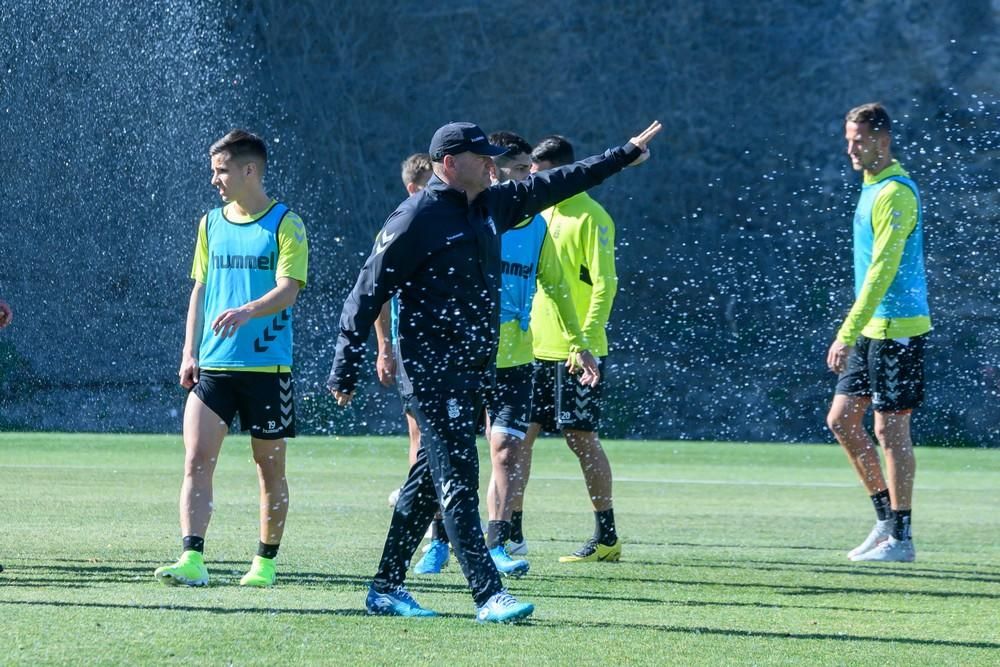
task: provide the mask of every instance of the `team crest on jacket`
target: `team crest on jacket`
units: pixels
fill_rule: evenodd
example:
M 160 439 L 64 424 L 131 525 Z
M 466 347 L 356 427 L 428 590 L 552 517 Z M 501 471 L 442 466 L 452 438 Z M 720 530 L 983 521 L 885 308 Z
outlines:
M 460 409 L 456 398 L 449 398 L 446 404 L 448 416 L 450 419 L 454 419 L 458 417 L 460 413 Z

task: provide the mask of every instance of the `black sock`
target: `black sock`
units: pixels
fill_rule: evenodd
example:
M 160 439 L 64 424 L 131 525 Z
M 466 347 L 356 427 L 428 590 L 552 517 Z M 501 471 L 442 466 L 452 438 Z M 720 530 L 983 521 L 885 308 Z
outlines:
M 510 540 L 516 542 L 524 542 L 523 528 L 522 527 L 523 511 L 513 511 L 511 519 L 511 525 Z
M 182 551 L 196 551 L 200 553 L 204 553 L 204 538 L 190 534 L 189 536 L 184 536 L 182 540 Z
M 264 558 L 273 559 L 275 558 L 278 552 L 280 544 L 267 544 L 259 541 L 259 543 L 257 555 Z
M 510 537 L 511 527 L 510 522 L 499 520 L 489 520 L 488 525 L 486 543 L 488 548 L 491 549 L 499 545 L 505 544 Z
M 884 521 L 892 518 L 893 512 L 891 508 L 891 504 L 889 491 L 886 489 L 870 496 L 872 501 L 879 521 Z
M 435 517 L 431 525 L 431 533 L 432 539 L 442 541 L 446 543 L 449 541 L 442 517 Z
M 613 507 L 603 511 L 595 511 L 595 524 L 596 522 L 595 536 L 600 543 L 610 546 L 616 543 L 617 539 Z
M 911 510 L 895 510 L 894 521 L 892 536 L 898 540 L 907 540 L 911 539 Z

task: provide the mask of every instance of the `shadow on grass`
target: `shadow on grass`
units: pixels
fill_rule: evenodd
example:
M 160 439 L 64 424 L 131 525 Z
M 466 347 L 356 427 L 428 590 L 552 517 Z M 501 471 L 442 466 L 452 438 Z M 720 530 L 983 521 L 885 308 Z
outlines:
M 773 561 L 743 560 L 731 562 L 705 561 L 690 558 L 687 562 L 671 563 L 670 566 L 683 567 L 716 568 L 729 570 L 738 569 L 761 571 L 786 571 L 790 567 L 820 574 L 837 574 L 878 578 L 895 577 L 910 579 L 918 579 L 991 583 L 1000 583 L 1000 574 L 979 571 L 955 570 L 937 568 L 917 567 L 907 564 L 861 563 L 821 563 L 790 561 Z
M 667 597 L 661 598 L 639 597 L 630 595 L 620 597 L 596 593 L 584 592 L 577 594 L 565 593 L 535 592 L 531 594 L 531 599 L 577 599 L 590 602 L 597 601 L 604 601 L 621 604 L 640 603 L 680 607 L 713 607 L 767 609 L 775 610 L 780 609 L 794 609 L 863 612 L 868 613 L 885 613 L 885 608 L 870 608 L 828 605 L 800 604 L 788 604 L 772 602 L 734 602 L 699 600 L 678 600 Z M 920 615 L 927 615 L 935 613 L 931 611 L 917 611 L 893 610 L 893 614 Z
M 843 642 L 871 642 L 879 644 L 899 644 L 925 646 L 983 649 L 993 650 L 1000 649 L 1000 643 L 980 641 L 965 641 L 912 638 L 896 636 L 885 637 L 845 634 L 779 632 L 702 627 L 688 627 L 622 623 L 600 622 L 546 621 L 535 621 L 538 626 L 554 626 L 588 628 L 608 630 L 634 629 L 645 631 L 653 631 L 671 634 L 681 634 L 774 639 L 808 640 L 812 641 L 819 640 Z
M 0 581 L 0 587 L 45 586 L 81 588 L 107 584 L 154 584 L 153 568 L 145 567 L 102 565 L 98 566 L 87 563 L 81 563 L 77 566 L 63 565 L 34 565 L 24 568 L 7 569 Z M 366 588 L 370 583 L 370 577 L 354 575 L 340 575 L 333 573 L 319 573 L 283 571 L 279 573 L 279 583 L 287 585 L 327 587 L 351 586 L 359 589 Z M 242 562 L 238 568 L 220 567 L 210 569 L 210 577 L 214 580 L 228 583 L 242 576 L 247 564 Z
M 20 600 L 14 601 L 0 600 L 0 606 L 41 607 L 58 607 L 111 610 L 178 612 L 202 612 L 222 615 L 263 613 L 271 615 L 318 616 L 365 617 L 369 616 L 363 608 L 339 609 L 254 607 L 222 607 L 166 604 L 162 605 L 127 604 L 68 601 L 34 601 Z M 469 618 L 466 614 L 439 613 L 440 618 Z
M 721 581 L 679 580 L 664 578 L 645 578 L 620 576 L 616 574 L 613 578 L 617 583 L 628 583 L 662 585 L 673 585 L 736 588 L 743 589 L 769 589 L 781 594 L 790 595 L 873 595 L 877 594 L 886 595 L 923 596 L 938 598 L 973 598 L 991 600 L 1000 600 L 1000 594 L 981 592 L 924 590 L 889 588 L 823 586 L 813 585 Z M 581 574 L 578 566 L 573 573 L 561 574 L 532 575 L 533 579 L 557 581 L 564 580 L 585 580 L 602 582 L 606 584 L 611 577 Z M 602 564 L 601 567 L 618 567 L 611 564 Z

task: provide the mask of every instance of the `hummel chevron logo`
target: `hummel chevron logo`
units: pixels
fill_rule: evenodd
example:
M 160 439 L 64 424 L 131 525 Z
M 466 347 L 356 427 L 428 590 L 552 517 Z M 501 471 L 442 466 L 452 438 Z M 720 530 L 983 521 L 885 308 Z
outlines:
M 590 418 L 590 412 L 585 410 L 574 410 L 574 414 L 577 419 L 581 419 Z
M 284 416 L 281 418 L 281 422 L 283 426 L 284 427 L 288 428 L 287 427 L 291 424 L 292 420 L 291 416 Z
M 592 399 L 592 398 L 587 398 L 583 399 L 579 398 L 575 399 L 575 404 L 576 402 L 577 407 L 582 408 L 586 407 Z
M 376 239 L 376 255 L 380 254 L 386 250 L 396 235 L 395 233 L 389 233 L 383 230 L 381 234 L 381 240 Z
M 290 401 L 292 397 L 292 393 L 290 391 L 286 393 L 284 392 L 279 392 L 279 396 L 280 400 L 284 403 L 286 403 Z
M 291 385 L 291 378 L 287 378 L 283 379 L 279 379 L 279 385 L 282 390 L 286 390 L 290 389 Z
M 254 350 L 259 353 L 265 352 L 269 349 L 269 345 L 262 344 L 262 340 L 269 343 L 276 340 L 276 336 L 271 333 L 272 330 L 277 331 L 281 331 L 286 328 L 290 317 L 288 309 L 285 309 L 273 318 L 271 324 L 263 329 L 261 336 L 254 341 Z
M 305 239 L 304 228 L 302 221 L 296 218 L 292 218 L 291 221 L 298 231 L 294 233 L 294 237 L 298 243 L 302 243 Z
M 292 409 L 292 405 L 289 403 L 283 403 L 280 407 L 282 413 L 286 415 L 290 413 Z

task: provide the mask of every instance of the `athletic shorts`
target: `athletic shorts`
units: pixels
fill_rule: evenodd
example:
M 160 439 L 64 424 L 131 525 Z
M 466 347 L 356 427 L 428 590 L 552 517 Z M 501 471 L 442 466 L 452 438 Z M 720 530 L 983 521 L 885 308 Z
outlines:
M 533 372 L 531 363 L 517 366 L 497 369 L 496 376 L 496 385 L 492 392 L 487 406 L 492 431 L 508 434 L 523 439 L 525 439 L 531 413 Z
M 896 339 L 870 339 L 862 335 L 848 357 L 846 368 L 839 376 L 835 393 L 842 395 L 871 397 L 873 409 L 880 412 L 891 412 L 915 409 L 921 404 L 924 396 L 924 382 L 923 361 L 926 335 Z
M 593 432 L 599 431 L 602 389 L 605 382 L 604 367 L 604 358 L 598 358 L 598 365 L 601 370 L 601 379 L 595 387 L 586 386 L 579 383 L 576 376 L 571 375 L 565 367 L 565 361 L 535 360 L 533 365 L 534 385 L 532 401 L 531 422 L 540 424 L 543 432 L 555 433 L 565 429 Z
M 238 412 L 241 430 L 250 432 L 251 437 L 266 440 L 274 440 L 295 436 L 295 420 L 292 377 L 290 373 L 274 373 L 239 371 L 202 371 L 192 391 L 230 427 L 234 417 Z

